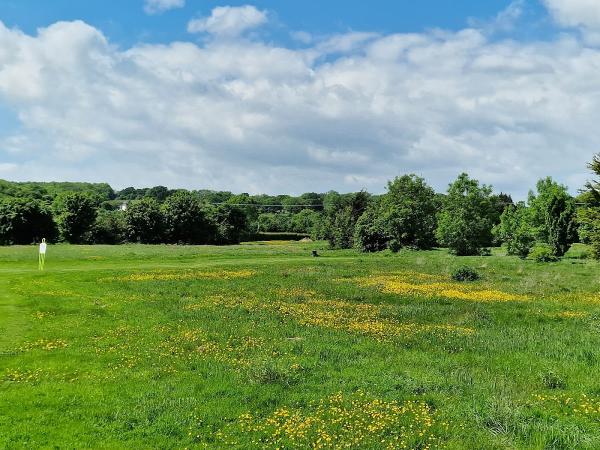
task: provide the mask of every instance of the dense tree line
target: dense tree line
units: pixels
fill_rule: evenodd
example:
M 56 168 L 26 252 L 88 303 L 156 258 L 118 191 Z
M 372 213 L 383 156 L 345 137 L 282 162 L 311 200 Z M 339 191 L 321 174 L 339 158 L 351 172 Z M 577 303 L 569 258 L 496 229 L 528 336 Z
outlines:
M 306 193 L 299 196 L 234 194 L 230 192 L 202 190 L 197 191 L 171 190 L 163 186 L 144 189 L 128 188 L 116 192 L 106 184 L 72 183 L 12 183 L 0 180 L 0 244 L 26 244 L 39 241 L 43 237 L 52 242 L 119 244 L 123 242 L 193 244 L 232 244 L 251 238 L 258 233 L 296 233 L 328 241 L 332 249 L 357 248 L 366 252 L 407 249 L 430 249 L 437 246 L 447 247 L 455 255 L 479 255 L 488 253 L 491 246 L 504 245 L 509 255 L 526 258 L 534 247 L 553 258 L 562 257 L 574 242 L 580 241 L 592 245 L 595 256 L 600 257 L 600 183 L 592 180 L 577 198 L 571 197 L 566 187 L 548 177 L 537 182 L 535 191 L 529 193 L 527 200 L 515 204 L 507 193 L 494 194 L 492 189 L 463 173 L 452 183 L 445 194 L 436 193 L 423 178 L 411 174 L 398 177 L 388 183 L 387 190 L 383 195 L 372 195 L 364 191 L 346 194 L 331 191 L 326 193 Z M 600 176 L 600 156 L 596 156 L 589 167 Z

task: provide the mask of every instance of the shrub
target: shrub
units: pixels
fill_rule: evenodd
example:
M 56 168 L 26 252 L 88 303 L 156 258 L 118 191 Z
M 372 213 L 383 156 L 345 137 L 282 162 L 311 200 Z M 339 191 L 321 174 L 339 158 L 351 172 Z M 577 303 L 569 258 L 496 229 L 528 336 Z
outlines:
M 394 239 L 392 239 L 389 243 L 388 245 L 390 250 L 394 253 L 396 253 L 400 251 L 402 247 L 402 245 L 398 240 Z
M 455 269 L 452 273 L 451 277 L 454 281 L 458 281 L 462 282 L 467 281 L 475 281 L 481 278 L 479 273 L 474 269 L 470 267 L 466 266 L 462 266 L 462 267 Z
M 539 245 L 535 247 L 531 253 L 531 257 L 537 262 L 541 263 L 552 262 L 556 262 L 560 260 L 554 253 L 551 247 L 548 245 L 542 244 L 544 245 Z

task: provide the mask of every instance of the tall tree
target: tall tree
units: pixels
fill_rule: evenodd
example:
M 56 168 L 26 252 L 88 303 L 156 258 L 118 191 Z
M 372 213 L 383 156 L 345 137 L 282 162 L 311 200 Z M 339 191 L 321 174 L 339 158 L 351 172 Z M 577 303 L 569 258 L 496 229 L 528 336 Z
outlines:
M 464 172 L 449 187 L 443 208 L 438 217 L 438 226 L 436 233 L 439 242 L 448 247 L 451 252 L 459 256 L 472 255 L 477 255 L 491 240 L 492 223 L 490 218 L 493 206 L 491 200 L 491 188 L 485 185 L 480 186 L 478 181 L 471 178 Z
M 575 239 L 575 224 L 574 220 L 575 214 L 575 209 L 574 204 L 563 196 L 556 195 L 551 198 L 546 216 L 546 227 L 548 231 L 548 243 L 552 249 L 554 255 L 561 258 L 568 250 Z
M 0 201 L 0 244 L 5 245 L 15 244 L 22 245 L 30 244 L 34 242 L 39 242 L 43 238 L 50 242 L 55 240 L 57 236 L 57 228 L 53 218 L 51 210 L 43 202 L 28 198 L 10 198 Z
M 216 232 L 214 224 L 209 219 L 198 198 L 192 193 L 185 191 L 179 191 L 167 198 L 162 207 L 162 211 L 164 215 L 168 241 L 173 243 L 190 244 L 206 244 L 214 241 Z
M 535 241 L 535 237 L 530 222 L 530 214 L 528 209 L 524 202 L 520 202 L 515 205 L 509 205 L 500 216 L 500 223 L 494 227 L 493 232 L 497 239 L 506 245 L 508 255 L 514 255 L 524 259 L 529 255 Z
M 97 199 L 86 193 L 75 192 L 71 193 L 60 194 L 55 200 L 54 206 L 57 216 L 57 221 L 61 236 L 67 242 L 76 244 L 83 243 L 85 239 L 91 231 L 95 221 L 97 213 L 96 209 L 97 203 Z
M 422 178 L 412 174 L 399 177 L 388 183 L 388 192 L 380 198 L 379 215 L 389 238 L 395 240 L 398 246 L 425 249 L 433 247 L 435 243 L 435 238 L 437 203 L 434 190 Z
M 125 213 L 125 223 L 127 236 L 130 241 L 148 244 L 153 244 L 163 242 L 165 238 L 165 223 L 158 201 L 153 198 L 144 198 L 130 202 Z

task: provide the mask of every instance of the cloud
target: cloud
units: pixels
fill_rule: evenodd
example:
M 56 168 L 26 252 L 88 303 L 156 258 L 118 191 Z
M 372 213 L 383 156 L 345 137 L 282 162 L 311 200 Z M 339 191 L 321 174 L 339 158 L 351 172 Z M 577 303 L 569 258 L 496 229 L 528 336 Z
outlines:
M 56 23 L 31 35 L 0 25 L 0 103 L 19 118 L 20 127 L 0 137 L 0 173 L 13 179 L 108 181 L 116 187 L 164 184 L 173 187 L 226 189 L 241 192 L 291 192 L 367 189 L 381 193 L 387 179 L 410 171 L 425 176 L 440 191 L 463 170 L 521 199 L 540 176 L 552 175 L 576 191 L 589 176 L 585 164 L 598 149 L 600 51 L 566 32 L 552 41 L 491 40 L 483 31 L 467 29 L 456 32 L 435 31 L 407 34 L 350 33 L 312 41 L 299 49 L 235 37 L 229 30 L 228 38 L 208 40 L 203 43 L 176 42 L 166 45 L 140 44 L 125 50 L 111 44 L 100 30 L 79 21 Z
M 592 29 L 600 29 L 600 3 L 596 0 L 543 0 L 545 4 L 557 22 L 562 25 L 572 27 L 579 27 L 581 26 Z
M 468 24 L 474 28 L 485 30 L 488 34 L 501 33 L 507 33 L 514 30 L 517 24 L 524 14 L 525 0 L 515 0 L 503 10 L 496 15 L 492 20 L 484 21 L 474 18 L 468 18 Z
M 218 36 L 231 37 L 235 37 L 240 35 L 249 30 L 254 29 L 268 22 L 267 12 L 258 10 L 256 7 L 249 5 L 244 6 L 236 7 L 227 6 L 217 7 L 213 9 L 210 16 L 191 20 L 188 24 L 188 32 L 193 33 L 210 33 Z
M 159 14 L 172 9 L 181 8 L 185 6 L 185 0 L 145 0 L 144 9 L 145 12 L 150 15 Z

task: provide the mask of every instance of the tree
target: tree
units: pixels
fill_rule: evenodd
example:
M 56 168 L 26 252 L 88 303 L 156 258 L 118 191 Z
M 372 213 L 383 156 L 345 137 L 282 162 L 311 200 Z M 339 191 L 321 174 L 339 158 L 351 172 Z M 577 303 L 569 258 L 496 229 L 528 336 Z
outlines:
M 354 242 L 355 246 L 362 251 L 367 252 L 378 252 L 386 249 L 390 240 L 390 236 L 386 233 L 386 224 L 379 214 L 377 207 L 370 207 L 360 217 L 355 225 Z
M 434 190 L 426 184 L 425 179 L 412 174 L 396 178 L 388 184 L 388 192 L 381 197 L 380 206 L 377 214 L 370 212 L 369 217 L 374 217 L 380 225 L 373 225 L 377 228 L 382 227 L 389 239 L 395 240 L 397 244 L 403 247 L 411 247 L 421 249 L 428 249 L 433 247 L 435 243 L 436 215 L 438 207 Z
M 327 235 L 330 247 L 336 249 L 348 249 L 353 247 L 354 243 L 354 229 L 356 222 L 353 220 L 352 209 L 349 205 L 336 212 L 334 216 L 329 220 Z
M 502 243 L 506 244 L 508 255 L 514 255 L 524 259 L 528 256 L 535 242 L 535 236 L 530 224 L 529 215 L 529 211 L 524 202 L 520 202 L 515 205 L 508 205 L 500 217 L 500 223 L 494 227 L 493 233 Z
M 312 233 L 313 229 L 318 222 L 320 217 L 320 214 L 313 210 L 309 209 L 304 209 L 298 213 L 293 215 L 291 219 L 290 227 L 289 231 L 296 233 Z
M 127 237 L 131 242 L 138 242 L 146 244 L 156 244 L 164 241 L 165 237 L 165 228 L 164 219 L 158 201 L 153 198 L 146 197 L 139 200 L 135 200 L 130 202 L 125 213 L 125 225 Z
M 121 210 L 107 210 L 99 209 L 97 215 L 96 220 L 92 230 L 92 242 L 96 244 L 106 244 L 110 245 L 121 244 L 126 240 L 126 224 L 124 214 Z
M 148 197 L 153 198 L 159 202 L 163 202 L 169 196 L 170 192 L 168 188 L 164 186 L 154 186 L 146 191 L 145 195 Z
M 550 235 L 547 217 L 550 205 L 554 198 L 559 197 L 565 200 L 571 199 L 566 186 L 557 183 L 549 176 L 538 181 L 536 185 L 537 194 L 530 191 L 528 197 L 528 203 L 530 210 L 530 222 L 537 241 L 549 243 Z
M 84 242 L 91 231 L 96 218 L 96 200 L 86 193 L 75 192 L 71 193 L 60 194 L 55 200 L 54 205 L 57 215 L 57 221 L 61 236 L 66 242 L 77 244 Z
M 551 198 L 546 216 L 546 227 L 548 234 L 548 243 L 556 257 L 561 257 L 567 252 L 571 245 L 575 240 L 575 224 L 574 220 L 575 214 L 575 208 L 573 202 L 561 195 L 556 195 Z
M 51 210 L 43 202 L 28 198 L 10 198 L 0 202 L 0 245 L 26 245 L 35 242 L 40 242 L 43 237 L 50 242 L 54 241 L 57 236 L 57 228 L 53 218 Z
M 291 221 L 292 217 L 289 213 L 285 212 L 278 212 L 276 213 L 264 213 L 259 215 L 257 221 L 258 225 L 257 227 L 258 231 L 263 232 L 282 232 L 289 231 L 291 225 Z
M 451 252 L 459 256 L 476 255 L 491 241 L 491 234 L 492 224 L 490 219 L 492 206 L 491 197 L 491 188 L 485 185 L 480 186 L 478 181 L 470 178 L 464 173 L 459 176 L 457 180 L 449 186 L 448 193 L 443 208 L 438 217 L 438 227 L 436 231 L 437 238 L 440 243 L 448 247 Z
M 172 243 L 191 244 L 206 244 L 214 241 L 216 232 L 214 224 L 208 218 L 198 198 L 192 193 L 185 191 L 179 191 L 167 198 L 162 207 L 162 211 L 164 216 L 168 241 Z
M 220 205 L 210 211 L 209 217 L 216 229 L 215 244 L 239 244 L 243 236 L 247 231 L 247 219 L 245 213 L 241 208 L 227 205 Z
M 370 196 L 366 191 L 362 191 L 352 194 L 341 195 L 334 192 L 326 194 L 324 199 L 326 215 L 325 235 L 329 243 L 332 248 L 345 249 L 354 247 L 354 228 L 359 218 L 365 211 L 369 205 L 370 200 Z
M 500 194 L 491 196 L 492 205 L 491 216 L 491 220 L 494 225 L 500 224 L 500 217 L 507 207 L 515 205 L 511 196 L 507 194 L 501 192 Z

